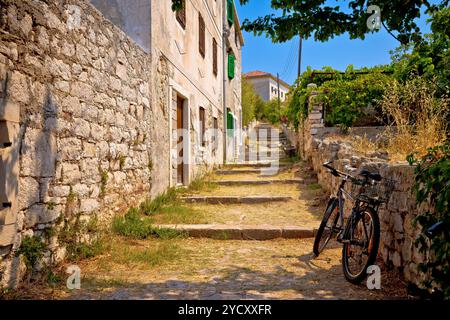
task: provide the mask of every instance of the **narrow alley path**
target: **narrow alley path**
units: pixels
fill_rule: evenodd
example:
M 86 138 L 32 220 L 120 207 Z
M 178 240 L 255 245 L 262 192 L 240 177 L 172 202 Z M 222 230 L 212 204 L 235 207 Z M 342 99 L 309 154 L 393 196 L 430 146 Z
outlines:
M 85 261 L 80 264 L 83 278 L 81 290 L 60 292 L 57 297 L 72 299 L 377 299 L 401 297 L 404 293 L 391 288 L 374 291 L 368 290 L 364 283 L 358 286 L 347 283 L 342 273 L 340 261 L 341 249 L 335 243 L 318 258 L 312 256 L 313 233 L 320 223 L 326 197 L 306 163 L 285 160 L 282 169 L 274 176 L 260 176 L 259 165 L 230 165 L 215 173 L 214 178 L 219 187 L 184 196 L 188 206 L 203 212 L 202 223 L 165 226 L 187 230 L 191 237 L 163 241 L 159 239 L 139 240 L 124 239 L 121 244 L 116 244 L 116 257 L 104 256 Z M 160 253 L 146 258 L 149 251 Z M 272 200 L 274 196 L 287 198 Z M 130 255 L 136 258 L 130 260 Z

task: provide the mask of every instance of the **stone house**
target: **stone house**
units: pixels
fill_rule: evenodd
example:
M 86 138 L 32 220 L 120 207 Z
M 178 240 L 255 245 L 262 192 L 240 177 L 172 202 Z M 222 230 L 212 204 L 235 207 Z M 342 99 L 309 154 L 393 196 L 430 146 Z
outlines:
M 46 247 L 42 264 L 56 263 L 65 257 L 65 249 L 58 240 L 58 231 L 75 219 L 87 221 L 95 217 L 105 220 L 150 196 L 158 195 L 172 185 L 187 184 L 199 174 L 215 165 L 222 164 L 226 154 L 229 162 L 237 156 L 241 118 L 240 84 L 242 35 L 233 0 L 186 0 L 183 10 L 176 12 L 171 11 L 171 1 L 127 0 L 22 0 L 0 0 L 0 246 L 0 286 L 15 286 L 26 271 L 23 257 L 16 255 L 24 237 L 37 237 L 45 241 Z M 180 137 L 176 128 L 185 129 Z
M 255 90 L 261 97 L 265 101 L 269 101 L 278 98 L 278 86 L 277 77 L 269 73 L 260 71 L 252 71 L 244 74 L 245 77 L 253 86 Z M 279 80 L 280 101 L 284 102 L 286 100 L 290 85 L 280 79 Z

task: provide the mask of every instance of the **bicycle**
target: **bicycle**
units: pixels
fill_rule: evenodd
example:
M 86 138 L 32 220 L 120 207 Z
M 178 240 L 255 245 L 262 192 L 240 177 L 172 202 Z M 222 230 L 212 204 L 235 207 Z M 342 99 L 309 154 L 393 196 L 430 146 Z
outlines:
M 342 264 L 345 277 L 351 283 L 360 283 L 366 276 L 366 271 L 369 266 L 374 264 L 378 253 L 380 238 L 380 223 L 378 215 L 378 208 L 388 200 L 388 196 L 392 192 L 394 184 L 392 180 L 382 178 L 380 174 L 362 170 L 359 174 L 362 178 L 357 178 L 347 173 L 342 172 L 332 167 L 332 161 L 323 164 L 331 174 L 342 179 L 336 195 L 331 197 L 329 201 L 314 241 L 313 251 L 316 257 L 323 251 L 331 239 L 335 237 L 337 241 L 343 244 L 342 255 Z M 345 220 L 344 207 L 346 197 L 352 200 L 354 204 L 349 217 Z M 348 192 L 344 188 L 349 180 L 356 192 Z M 384 197 L 379 194 L 384 192 Z M 384 185 L 379 182 L 384 181 Z M 381 190 L 384 186 L 386 190 Z

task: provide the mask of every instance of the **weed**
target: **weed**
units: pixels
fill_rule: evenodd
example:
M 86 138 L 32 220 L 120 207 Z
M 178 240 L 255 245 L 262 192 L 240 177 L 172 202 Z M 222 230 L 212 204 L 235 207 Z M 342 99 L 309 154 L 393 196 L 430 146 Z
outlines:
M 316 183 L 311 184 L 307 185 L 307 189 L 312 190 L 318 190 L 322 188 L 320 184 Z
M 189 184 L 188 188 L 184 189 L 179 189 L 178 193 L 197 193 L 203 191 L 211 191 L 217 188 L 218 184 L 217 183 L 213 181 L 213 176 L 212 174 L 208 174 L 203 176 L 202 176 L 195 179 Z
M 181 204 L 176 203 L 171 205 L 163 207 L 158 213 L 152 216 L 155 223 L 168 224 L 198 224 L 207 223 L 204 212 Z
M 148 217 L 142 215 L 137 208 L 131 208 L 123 217 L 119 216 L 116 216 L 113 221 L 113 230 L 116 234 L 136 239 L 145 239 L 150 237 L 154 237 L 164 239 L 170 239 L 182 237 L 185 235 L 183 233 L 175 230 L 162 228 L 155 228 L 152 224 L 152 219 Z
M 58 239 L 60 243 L 66 247 L 68 260 L 73 261 L 94 257 L 102 253 L 108 249 L 110 233 L 106 230 L 102 230 L 98 225 L 97 217 L 92 217 L 88 222 L 82 221 L 78 215 L 74 223 L 66 223 L 63 230 L 60 233 Z
M 144 214 L 149 215 L 157 213 L 162 207 L 168 205 L 177 201 L 177 191 L 173 188 L 171 188 L 162 194 L 157 196 L 153 200 L 149 199 L 145 200 L 140 206 L 140 211 Z
M 35 236 L 25 236 L 22 240 L 21 246 L 20 247 L 16 254 L 21 255 L 22 254 L 25 260 L 25 263 L 28 269 L 33 269 L 39 259 L 43 257 L 46 246 L 43 241 L 39 237 Z
M 121 172 L 123 169 L 125 164 L 126 158 L 124 155 L 120 154 L 119 157 L 119 165 Z
M 62 280 L 61 276 L 51 270 L 50 269 L 47 273 L 47 283 L 51 285 L 55 285 L 61 283 L 62 281 Z
M 105 194 L 106 190 L 106 186 L 109 179 L 109 176 L 107 171 L 102 171 L 101 174 L 101 180 L 100 195 L 102 198 Z
M 150 219 L 142 216 L 137 208 L 130 208 L 126 214 L 122 217 L 120 216 L 116 216 L 113 221 L 113 230 L 116 234 L 137 239 L 144 239 L 148 237 L 152 234 L 152 227 Z
M 148 162 L 147 166 L 150 172 L 153 170 L 154 165 L 152 160 L 150 159 Z
M 67 198 L 67 203 L 73 203 L 75 202 L 77 198 L 77 194 L 73 191 L 73 187 L 71 185 L 70 188 L 69 194 Z
M 49 210 L 53 210 L 56 206 L 55 202 L 48 202 L 47 205 L 47 209 Z

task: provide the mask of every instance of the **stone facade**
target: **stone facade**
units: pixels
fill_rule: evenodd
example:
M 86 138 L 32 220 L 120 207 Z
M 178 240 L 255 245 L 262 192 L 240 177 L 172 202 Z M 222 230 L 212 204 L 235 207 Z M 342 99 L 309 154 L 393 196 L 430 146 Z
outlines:
M 413 219 L 425 208 L 419 208 L 416 202 L 415 197 L 411 190 L 414 182 L 414 168 L 405 163 L 392 164 L 385 160 L 385 154 L 376 152 L 367 156 L 361 156 L 347 143 L 326 138 L 331 133 L 335 133 L 338 128 L 327 128 L 323 127 L 322 106 L 314 101 L 314 93 L 310 99 L 311 111 L 308 118 L 299 129 L 299 140 L 301 156 L 311 163 L 318 176 L 318 180 L 322 187 L 331 194 L 336 192 L 339 184 L 339 179 L 333 176 L 321 165 L 328 161 L 333 161 L 333 166 L 340 170 L 356 175 L 362 169 L 378 172 L 384 177 L 395 181 L 395 187 L 389 198 L 389 202 L 380 207 L 379 213 L 381 226 L 381 238 L 380 255 L 385 263 L 402 271 L 405 279 L 419 286 L 424 279 L 424 275 L 417 272 L 417 265 L 428 258 L 413 244 L 420 231 L 419 227 L 413 227 Z M 373 128 L 359 128 L 353 131 L 353 134 L 368 134 L 372 137 L 383 130 L 379 127 Z
M 94 215 L 106 219 L 115 213 L 140 202 L 150 194 L 156 194 L 168 187 L 168 138 L 168 124 L 167 105 L 161 97 L 168 86 L 166 63 L 157 61 L 158 68 L 153 68 L 151 57 L 143 51 L 120 30 L 104 19 L 102 15 L 85 1 L 0 1 L 0 11 L 0 54 L 1 108 L 7 112 L 0 119 L 12 141 L 9 152 L 2 149 L 2 169 L 15 158 L 14 169 L 4 169 L 15 177 L 7 176 L 1 185 L 7 187 L 18 180 L 18 190 L 9 191 L 6 203 L 13 204 L 9 209 L 2 208 L 0 253 L 1 259 L 2 285 L 15 286 L 24 269 L 22 259 L 14 255 L 14 251 L 19 247 L 23 236 L 41 235 L 68 222 L 71 213 L 88 220 Z M 64 248 L 58 247 L 56 235 L 46 239 L 48 250 L 45 254 L 45 262 L 50 264 L 62 259 Z M 68 199 L 72 199 L 69 210 Z
M 179 27 L 169 1 L 139 0 L 132 6 L 109 7 L 109 0 L 94 0 L 95 7 L 87 0 L 24 1 L 0 0 L 0 260 L 0 286 L 16 286 L 26 270 L 23 257 L 15 255 L 25 236 L 36 236 L 45 242 L 46 251 L 40 265 L 55 264 L 65 258 L 65 248 L 58 241 L 58 233 L 76 217 L 87 222 L 94 217 L 107 223 L 114 214 L 139 203 L 147 197 L 159 194 L 175 184 L 176 168 L 173 162 L 176 141 L 172 140 L 177 119 L 176 104 L 178 94 L 185 99 L 185 112 L 188 136 L 185 155 L 189 164 L 183 184 L 187 184 L 198 174 L 214 165 L 223 163 L 223 139 L 219 136 L 216 141 L 219 145 L 214 154 L 208 154 L 210 139 L 203 145 L 200 140 L 199 107 L 204 108 L 207 129 L 217 123 L 219 132 L 224 133 L 224 92 L 229 96 L 227 108 L 240 115 L 240 47 L 243 43 L 236 14 L 233 32 L 223 39 L 223 1 L 187 2 L 186 31 Z M 223 42 L 236 47 L 236 75 L 234 79 L 224 78 Z M 150 29 L 145 35 L 130 24 L 133 10 L 150 9 Z M 197 31 L 199 13 L 203 16 L 207 32 L 205 57 L 199 57 Z M 212 74 L 211 36 L 215 37 L 218 44 L 218 75 Z M 126 10 L 115 14 L 98 11 L 106 8 Z M 139 19 L 146 20 L 146 13 L 141 12 Z M 237 42 L 229 43 L 237 35 Z

